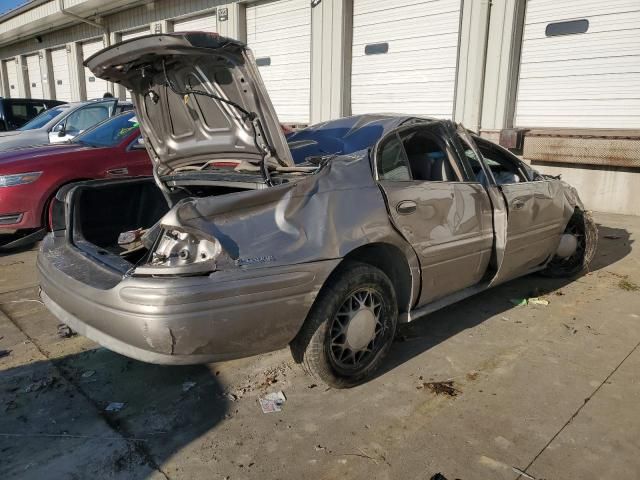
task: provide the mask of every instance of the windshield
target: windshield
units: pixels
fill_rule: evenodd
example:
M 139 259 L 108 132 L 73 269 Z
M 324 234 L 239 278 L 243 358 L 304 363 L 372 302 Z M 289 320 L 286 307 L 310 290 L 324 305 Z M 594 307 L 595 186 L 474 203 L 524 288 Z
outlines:
M 81 143 L 96 147 L 105 147 L 114 146 L 119 143 L 133 131 L 138 128 L 138 119 L 133 111 L 130 111 L 107 120 L 79 135 L 72 141 L 75 143 Z
M 40 128 L 47 124 L 50 121 L 68 109 L 68 107 L 56 107 L 44 111 L 16 130 L 22 131 Z

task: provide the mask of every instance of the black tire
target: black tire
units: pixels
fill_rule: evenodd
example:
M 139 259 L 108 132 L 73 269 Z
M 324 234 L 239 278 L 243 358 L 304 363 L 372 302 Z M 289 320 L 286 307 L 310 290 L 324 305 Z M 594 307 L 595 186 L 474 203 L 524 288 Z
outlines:
M 576 210 L 566 226 L 565 233 L 575 235 L 578 240 L 578 246 L 574 254 L 567 258 L 554 257 L 549 263 L 545 269 L 540 272 L 543 276 L 554 278 L 563 278 L 575 276 L 584 271 L 587 270 L 595 254 L 597 246 L 598 234 L 597 227 L 589 212 L 580 210 Z
M 396 332 L 398 312 L 395 290 L 387 275 L 379 269 L 367 264 L 349 261 L 344 263 L 340 268 L 328 281 L 319 294 L 301 330 L 291 344 L 291 351 L 296 362 L 301 363 L 307 373 L 334 388 L 348 388 L 362 383 L 369 378 L 380 365 L 392 344 Z M 359 350 L 355 350 L 348 340 L 355 339 L 354 344 L 368 341 L 369 334 L 373 335 L 372 340 Z M 355 318 L 358 324 L 353 323 L 352 329 L 347 328 Z M 371 321 L 376 324 L 371 331 Z

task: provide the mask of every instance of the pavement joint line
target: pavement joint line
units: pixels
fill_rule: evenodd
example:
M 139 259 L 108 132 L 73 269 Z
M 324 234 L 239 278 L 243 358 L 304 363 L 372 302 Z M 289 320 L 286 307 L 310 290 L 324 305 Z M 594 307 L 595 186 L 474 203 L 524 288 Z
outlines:
M 7 295 L 16 293 L 32 289 L 36 288 L 39 286 L 36 284 L 34 285 L 13 290 L 4 292 L 0 292 L 0 296 L 3 295 Z
M 55 364 L 46 351 L 39 344 L 36 340 L 32 337 L 0 306 L 0 315 L 5 317 L 33 344 L 43 357 L 47 359 L 53 369 L 63 378 L 87 401 L 94 407 L 97 413 L 98 417 L 102 419 L 112 431 L 117 434 L 120 439 L 124 440 L 128 449 L 133 437 L 120 423 L 120 428 L 107 416 L 106 416 L 100 407 L 81 387 L 73 378 Z M 134 448 L 142 458 L 148 466 L 152 468 L 162 475 L 167 480 L 171 480 L 169 476 L 162 470 L 153 457 L 147 446 L 140 442 L 133 441 Z
M 624 363 L 640 346 L 640 341 L 629 352 L 588 397 L 584 399 L 584 401 L 564 424 L 551 438 L 522 471 L 523 474 L 529 474 L 528 470 L 553 442 L 578 415 L 582 410 L 590 401 L 595 395 L 618 370 Z M 519 474 L 515 480 L 521 479 L 523 475 Z

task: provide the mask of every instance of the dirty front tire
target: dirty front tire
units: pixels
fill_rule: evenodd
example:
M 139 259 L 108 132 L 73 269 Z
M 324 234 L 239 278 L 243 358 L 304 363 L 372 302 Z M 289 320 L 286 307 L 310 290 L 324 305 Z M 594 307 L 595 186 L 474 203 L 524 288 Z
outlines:
M 540 274 L 545 276 L 555 278 L 572 277 L 588 269 L 593 258 L 597 247 L 598 234 L 597 227 L 589 212 L 580 210 L 576 210 L 568 223 L 564 233 L 576 235 L 578 242 L 578 246 L 575 253 L 567 258 L 554 257 Z
M 357 385 L 370 378 L 388 352 L 396 332 L 398 312 L 395 291 L 387 275 L 378 268 L 360 262 L 345 262 L 321 290 L 302 328 L 291 344 L 292 355 L 297 362 L 301 364 L 307 373 L 334 388 L 347 388 Z

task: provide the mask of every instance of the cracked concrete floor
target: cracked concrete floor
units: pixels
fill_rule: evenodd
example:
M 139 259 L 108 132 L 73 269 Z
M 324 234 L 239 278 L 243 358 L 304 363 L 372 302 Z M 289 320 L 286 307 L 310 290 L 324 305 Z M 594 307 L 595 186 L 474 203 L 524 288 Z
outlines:
M 285 351 L 227 363 L 192 367 L 161 367 L 135 362 L 110 352 L 81 337 L 59 338 L 56 321 L 37 300 L 34 250 L 0 257 L 0 350 L 11 351 L 0 359 L 0 473 L 2 479 L 78 478 L 157 479 L 343 478 L 364 479 L 429 478 L 439 471 L 448 479 L 640 479 L 640 416 L 636 413 L 640 397 L 640 292 L 621 288 L 622 279 L 640 285 L 640 256 L 634 243 L 640 233 L 640 217 L 596 214 L 600 229 L 600 245 L 592 272 L 570 282 L 531 276 L 504 285 L 404 327 L 379 377 L 360 387 L 345 391 L 327 390 L 301 373 Z M 283 390 L 288 398 L 281 413 L 263 414 L 256 401 L 260 393 Z M 452 380 L 458 396 L 437 395 L 422 385 L 429 381 Z M 509 299 L 541 294 L 551 302 L 548 306 L 513 307 Z M 121 411 L 105 412 L 110 402 L 125 403 Z

